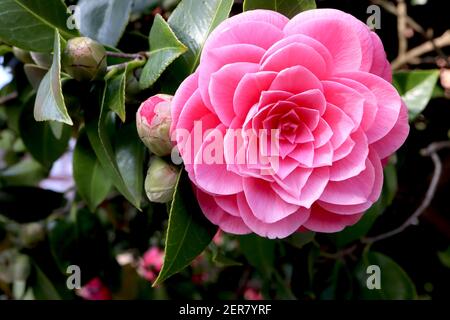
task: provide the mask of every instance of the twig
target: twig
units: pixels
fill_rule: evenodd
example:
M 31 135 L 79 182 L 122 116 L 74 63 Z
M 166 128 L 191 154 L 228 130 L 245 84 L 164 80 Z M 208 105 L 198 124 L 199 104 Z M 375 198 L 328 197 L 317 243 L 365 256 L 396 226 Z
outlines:
M 430 52 L 439 48 L 439 49 L 450 45 L 450 30 L 448 30 L 439 37 L 432 40 L 426 42 L 410 50 L 405 54 L 401 57 L 396 58 L 392 63 L 392 68 L 395 70 L 411 61 L 415 60 L 424 54 Z
M 2 97 L 0 97 L 0 105 L 6 104 L 6 103 L 15 99 L 18 97 L 18 93 L 19 92 L 15 91 Z
M 371 0 L 371 2 L 380 6 L 388 12 L 394 15 L 397 15 L 397 10 L 396 6 L 389 2 L 385 0 Z M 426 32 L 421 25 L 416 22 L 415 20 L 408 16 L 406 16 L 406 20 L 407 24 L 408 25 L 415 31 L 425 36 L 426 36 Z
M 365 243 L 371 244 L 375 242 L 389 238 L 398 234 L 402 232 L 407 228 L 412 225 L 417 224 L 418 219 L 421 214 L 428 208 L 435 195 L 442 172 L 442 165 L 441 161 L 437 152 L 445 148 L 450 148 L 450 141 L 444 141 L 440 142 L 435 142 L 431 144 L 426 148 L 420 151 L 422 156 L 430 156 L 434 164 L 434 171 L 433 176 L 428 189 L 426 193 L 425 197 L 421 204 L 407 220 L 403 224 L 396 228 L 388 232 L 379 235 L 374 237 L 362 239 L 362 242 Z
M 407 8 L 406 3 L 402 0 L 398 0 L 397 9 L 397 24 L 399 43 L 399 51 L 397 59 L 400 59 L 404 57 L 408 49 L 408 42 L 406 37 L 407 23 L 406 16 L 407 18 Z
M 131 53 L 133 54 L 127 53 L 123 53 L 107 51 L 107 56 L 112 57 L 128 59 L 138 59 L 142 57 L 144 57 L 147 55 L 144 53 Z
M 353 253 L 358 247 L 357 245 L 352 245 L 354 246 L 351 246 L 342 250 L 335 252 L 337 253 L 320 252 L 320 256 L 321 256 L 328 259 L 339 260 L 343 259 L 344 257 L 348 255 L 351 256 Z

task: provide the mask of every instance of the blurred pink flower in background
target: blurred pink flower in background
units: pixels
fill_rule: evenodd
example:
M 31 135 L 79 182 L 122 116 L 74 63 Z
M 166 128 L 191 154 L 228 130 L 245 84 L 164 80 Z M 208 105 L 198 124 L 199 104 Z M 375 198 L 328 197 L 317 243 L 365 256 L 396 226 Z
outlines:
M 244 299 L 247 300 L 263 300 L 263 297 L 260 291 L 254 288 L 250 287 L 249 287 L 245 289 L 244 294 Z
M 149 281 L 154 281 L 157 277 L 162 267 L 164 259 L 164 252 L 157 247 L 152 247 L 146 251 L 142 257 L 139 262 L 138 269 L 138 273 L 145 279 Z
M 86 300 L 111 300 L 112 296 L 110 291 L 103 283 L 100 278 L 97 277 L 88 282 L 87 284 L 77 291 L 77 294 L 81 297 Z

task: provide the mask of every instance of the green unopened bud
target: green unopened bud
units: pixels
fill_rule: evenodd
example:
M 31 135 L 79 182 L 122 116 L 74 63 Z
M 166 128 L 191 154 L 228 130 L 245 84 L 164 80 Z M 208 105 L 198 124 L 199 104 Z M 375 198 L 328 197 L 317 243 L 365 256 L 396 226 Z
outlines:
M 172 96 L 160 94 L 152 97 L 145 101 L 140 107 L 136 114 L 137 128 L 138 132 L 141 139 L 151 152 L 159 156 L 166 156 L 171 154 L 172 148 L 172 143 L 170 137 L 171 115 L 170 107 L 172 98 Z
M 150 164 L 145 181 L 145 190 L 148 198 L 151 202 L 162 203 L 166 203 L 172 200 L 177 178 L 178 174 L 178 170 L 176 167 L 169 164 L 160 158 L 158 157 L 153 157 Z
M 30 54 L 30 52 L 24 50 L 16 47 L 13 47 L 12 51 L 15 57 L 20 61 L 25 64 L 30 64 L 34 63 L 32 58 Z
M 33 60 L 36 64 L 37 65 L 42 67 L 48 69 L 51 67 L 53 58 L 53 55 L 49 53 L 33 52 L 30 53 L 30 54 Z
M 101 78 L 105 75 L 107 66 L 106 55 L 106 50 L 102 45 L 87 37 L 79 37 L 69 40 L 63 54 L 62 63 L 65 71 L 76 80 L 81 81 L 90 81 Z

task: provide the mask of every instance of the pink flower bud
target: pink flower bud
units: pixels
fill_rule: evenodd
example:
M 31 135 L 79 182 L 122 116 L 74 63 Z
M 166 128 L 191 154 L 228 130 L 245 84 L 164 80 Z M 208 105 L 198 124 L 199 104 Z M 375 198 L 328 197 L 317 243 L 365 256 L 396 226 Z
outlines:
M 79 296 L 86 300 L 111 300 L 112 296 L 110 291 L 103 283 L 100 279 L 101 278 L 95 278 L 90 281 L 77 292 Z
M 170 154 L 172 149 L 172 145 L 170 137 L 171 116 L 170 105 L 173 97 L 168 95 L 159 94 L 150 98 L 141 104 L 136 117 L 138 133 L 142 141 L 150 150 L 153 154 L 160 156 L 166 156 Z

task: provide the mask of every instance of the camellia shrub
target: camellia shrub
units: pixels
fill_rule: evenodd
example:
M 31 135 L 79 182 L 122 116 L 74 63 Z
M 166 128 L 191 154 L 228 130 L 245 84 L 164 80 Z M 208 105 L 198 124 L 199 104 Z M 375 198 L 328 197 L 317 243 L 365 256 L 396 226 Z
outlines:
M 413 258 L 418 238 L 433 239 L 433 225 L 413 227 L 431 205 L 439 186 L 443 163 L 437 152 L 450 146 L 447 136 L 437 134 L 426 140 L 420 133 L 427 129 L 426 107 L 432 98 L 445 102 L 449 89 L 448 60 L 443 49 L 450 44 L 448 31 L 435 40 L 428 38 L 411 51 L 407 46 L 416 33 L 429 34 L 407 13 L 410 3 L 382 1 L 357 3 L 361 10 L 329 1 L 299 0 L 184 0 L 180 1 L 134 0 L 65 1 L 57 0 L 0 0 L 0 51 L 3 68 L 0 83 L 0 296 L 9 299 L 249 299 L 410 299 L 440 297 L 439 279 L 421 273 L 415 259 L 426 259 L 433 267 L 449 272 L 448 232 L 430 242 Z M 415 180 L 410 177 L 419 158 L 427 163 Z M 438 55 L 432 62 L 419 61 L 435 49 Z M 425 186 L 408 198 L 415 182 Z M 398 49 L 391 41 L 398 29 Z M 393 14 L 392 21 L 379 16 Z

